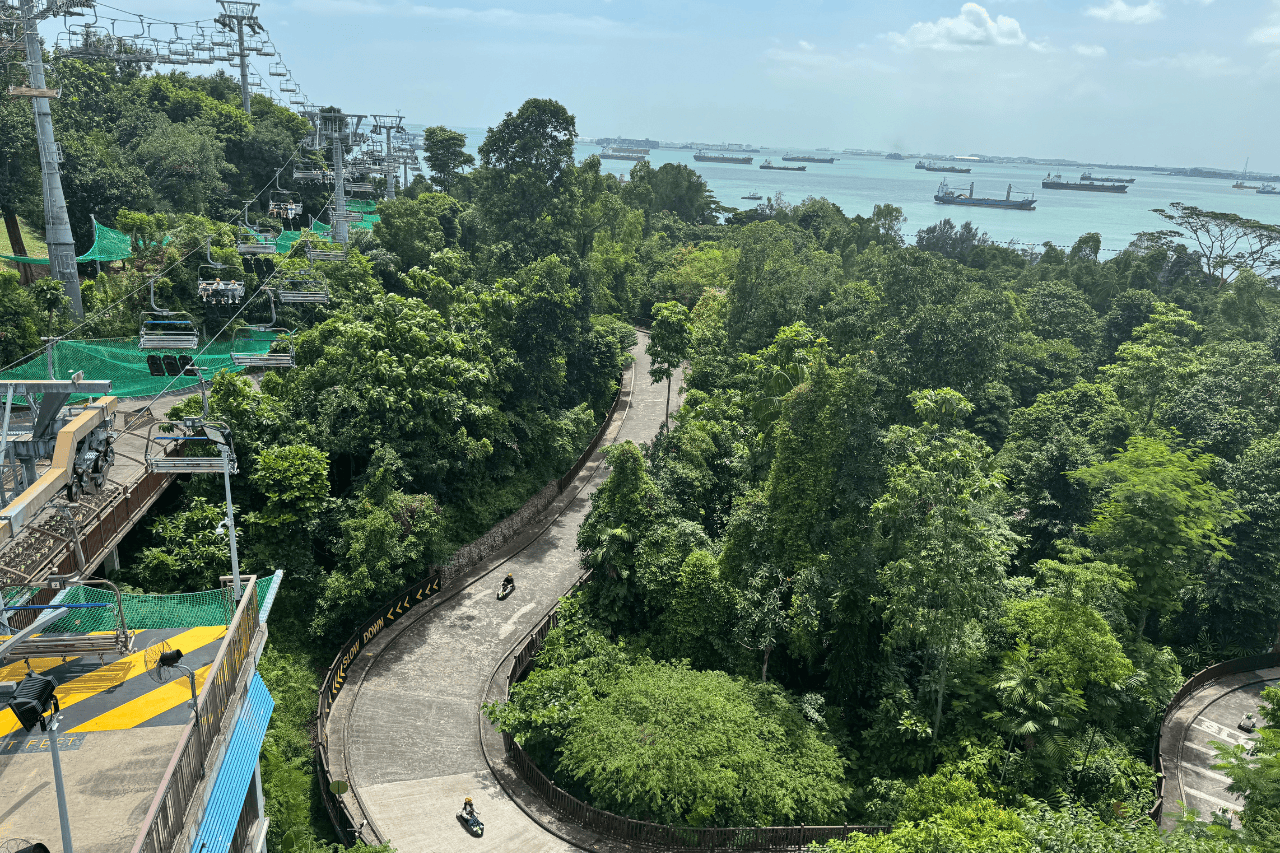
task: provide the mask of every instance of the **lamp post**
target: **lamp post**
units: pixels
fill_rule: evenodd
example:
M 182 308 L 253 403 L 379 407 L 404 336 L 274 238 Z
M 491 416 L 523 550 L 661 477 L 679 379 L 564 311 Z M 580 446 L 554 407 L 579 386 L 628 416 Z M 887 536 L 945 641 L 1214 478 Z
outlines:
M 63 853 L 73 853 L 72 839 L 58 743 L 58 732 L 60 721 L 60 706 L 55 691 L 58 683 L 51 677 L 29 671 L 18 687 L 8 706 L 28 734 L 37 725 L 49 735 L 50 749 L 52 758 L 62 840 Z M 51 720 L 45 720 L 51 706 L 52 710 Z

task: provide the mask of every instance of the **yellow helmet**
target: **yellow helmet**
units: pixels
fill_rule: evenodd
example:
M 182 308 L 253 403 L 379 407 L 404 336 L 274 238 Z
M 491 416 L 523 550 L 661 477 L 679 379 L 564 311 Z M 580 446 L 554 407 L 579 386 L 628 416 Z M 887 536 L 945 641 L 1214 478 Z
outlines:
M 466 797 L 464 801 L 466 803 L 470 803 L 472 802 L 472 798 L 468 797 Z

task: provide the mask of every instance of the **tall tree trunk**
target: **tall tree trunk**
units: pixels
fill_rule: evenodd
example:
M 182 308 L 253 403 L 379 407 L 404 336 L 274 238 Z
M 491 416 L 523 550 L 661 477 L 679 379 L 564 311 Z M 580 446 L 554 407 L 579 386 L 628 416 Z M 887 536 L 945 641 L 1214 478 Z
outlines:
M 4 217 L 7 234 L 11 248 L 12 254 L 19 256 L 28 256 L 17 217 L 15 213 L 6 211 Z M 36 265 L 18 262 L 20 284 L 27 285 L 41 277 L 36 272 Z
M 1141 611 L 1137 628 L 1137 633 L 1139 640 L 1144 636 L 1149 610 L 1149 608 L 1144 607 Z
M 939 679 L 937 700 L 935 714 L 932 736 L 935 744 L 937 740 L 941 722 L 947 667 L 947 657 L 948 647 L 943 650 L 939 673 Z
M 767 682 L 767 672 L 770 654 L 772 650 L 773 646 L 767 646 L 763 649 L 764 655 L 762 667 L 762 683 Z
M 668 382 L 666 400 L 666 410 L 664 416 L 664 426 L 668 425 L 670 402 L 672 377 L 669 374 L 668 378 Z

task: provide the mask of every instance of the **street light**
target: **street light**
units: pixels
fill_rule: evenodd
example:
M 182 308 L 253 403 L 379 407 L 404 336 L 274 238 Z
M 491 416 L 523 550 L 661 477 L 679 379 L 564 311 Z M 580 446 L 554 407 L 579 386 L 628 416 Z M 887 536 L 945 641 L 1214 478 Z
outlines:
M 54 678 L 29 671 L 19 685 L 9 705 L 25 732 L 29 733 L 38 723 L 42 731 L 49 734 L 58 806 L 63 849 L 64 853 L 73 853 L 68 810 L 60 760 L 58 741 L 58 728 L 60 720 L 60 705 L 55 692 L 58 683 Z M 44 718 L 52 706 L 52 719 L 48 721 Z

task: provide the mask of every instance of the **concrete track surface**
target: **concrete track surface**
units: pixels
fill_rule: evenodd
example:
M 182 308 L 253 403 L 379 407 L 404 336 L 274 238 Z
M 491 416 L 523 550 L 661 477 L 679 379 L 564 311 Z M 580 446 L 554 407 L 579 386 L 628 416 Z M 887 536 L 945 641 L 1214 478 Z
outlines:
M 438 602 L 363 650 L 366 666 L 345 685 L 331 713 L 328 731 L 331 767 L 335 775 L 345 774 L 353 791 L 343 798 L 401 853 L 440 851 L 570 851 L 579 849 L 536 823 L 506 795 L 488 768 L 481 746 L 478 712 L 495 669 L 582 574 L 576 540 L 578 528 L 590 508 L 590 495 L 608 474 L 598 457 L 533 527 L 546 526 L 536 538 L 502 552 L 447 590 Z M 666 387 L 650 383 L 643 336 L 634 352 L 630 404 L 624 416 L 621 409 L 603 443 L 652 440 L 664 417 Z M 485 825 L 484 837 L 475 840 L 466 833 L 454 816 L 466 796 L 471 796 Z M 518 587 L 506 601 L 496 601 L 497 582 L 508 572 L 513 572 Z
M 1214 742 L 1227 746 L 1241 744 L 1249 747 L 1258 737 L 1241 729 L 1238 725 L 1247 713 L 1256 715 L 1261 703 L 1261 689 L 1280 683 L 1280 668 L 1268 668 L 1228 675 L 1206 683 L 1186 698 L 1164 724 L 1161 739 L 1161 753 L 1165 782 L 1163 793 L 1164 805 L 1161 824 L 1164 829 L 1172 829 L 1184 807 L 1197 810 L 1201 820 L 1209 820 L 1214 812 L 1225 812 L 1231 815 L 1233 827 L 1240 828 L 1238 813 L 1243 807 L 1242 798 L 1225 790 L 1231 779 L 1213 767 L 1218 761 Z M 1265 722 L 1257 718 L 1257 726 Z

